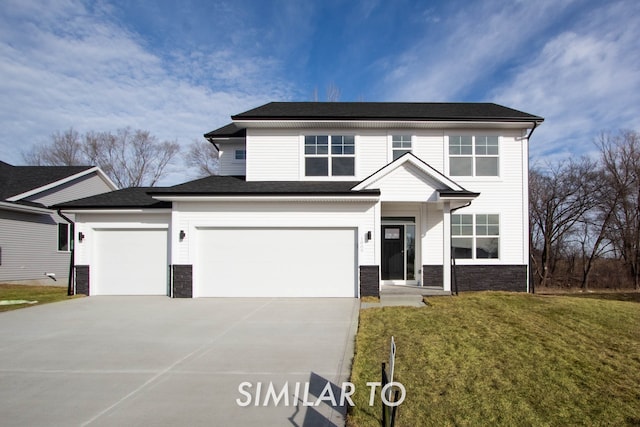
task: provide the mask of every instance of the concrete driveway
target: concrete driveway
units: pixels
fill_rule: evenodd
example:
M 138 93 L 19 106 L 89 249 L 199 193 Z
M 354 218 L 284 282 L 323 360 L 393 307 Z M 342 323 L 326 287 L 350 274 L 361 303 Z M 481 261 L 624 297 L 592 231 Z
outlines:
M 358 313 L 358 299 L 171 299 L 164 297 L 90 297 L 8 312 L 0 313 L 0 423 L 4 426 L 62 426 L 77 425 L 100 426 L 339 426 L 344 425 L 344 408 L 330 404 L 327 382 L 339 400 L 337 389 L 348 380 Z M 318 406 L 305 406 L 303 402 L 314 403 L 322 396 Z M 289 400 L 287 406 L 284 395 L 279 396 L 283 389 Z M 261 397 L 256 407 L 256 393 Z M 267 395 L 267 406 L 262 406 Z

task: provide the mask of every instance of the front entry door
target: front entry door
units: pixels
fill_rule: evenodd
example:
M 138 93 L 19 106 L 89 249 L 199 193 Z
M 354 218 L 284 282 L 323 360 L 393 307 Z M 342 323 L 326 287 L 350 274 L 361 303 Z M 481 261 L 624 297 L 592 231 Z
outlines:
M 384 281 L 393 281 L 400 284 L 416 284 L 415 261 L 415 244 L 416 228 L 415 223 L 407 221 L 403 223 L 390 223 L 382 225 L 381 278 Z
M 405 241 L 404 225 L 382 225 L 382 259 L 381 276 L 382 280 L 404 280 L 405 266 L 405 248 L 404 239 Z

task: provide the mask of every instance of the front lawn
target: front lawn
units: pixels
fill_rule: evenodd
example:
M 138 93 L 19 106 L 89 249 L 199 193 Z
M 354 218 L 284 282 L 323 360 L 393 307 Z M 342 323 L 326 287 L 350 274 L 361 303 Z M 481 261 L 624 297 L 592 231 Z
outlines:
M 75 297 L 67 297 L 67 287 L 51 286 L 34 286 L 20 285 L 0 284 L 0 301 L 14 301 L 18 300 L 31 301 L 38 301 L 34 304 L 25 303 L 21 304 L 10 304 L 8 305 L 0 304 L 0 312 L 17 309 L 39 304 L 60 301 Z
M 356 386 L 355 407 L 350 409 L 348 426 L 380 426 L 380 404 L 370 407 L 368 381 L 380 381 L 380 364 L 388 360 L 390 336 L 395 336 L 397 347 L 395 379 L 406 387 L 406 399 L 399 407 L 396 426 L 465 426 L 494 425 L 512 426 L 567 425 L 640 425 L 640 305 L 637 298 L 625 301 L 567 296 L 546 296 L 487 292 L 463 294 L 458 297 L 435 297 L 426 299 L 429 305 L 421 308 L 395 307 L 372 308 L 361 311 L 351 380 Z

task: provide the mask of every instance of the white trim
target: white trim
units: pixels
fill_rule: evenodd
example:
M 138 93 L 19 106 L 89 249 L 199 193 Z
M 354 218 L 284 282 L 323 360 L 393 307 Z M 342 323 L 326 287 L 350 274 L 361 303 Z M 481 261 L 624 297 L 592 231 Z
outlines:
M 118 188 L 99 167 L 96 166 L 86 170 L 45 185 L 11 197 L 6 199 L 8 201 L 17 201 L 48 190 L 80 178 L 95 172 L 112 190 L 117 190 Z
M 60 210 L 66 213 L 77 214 L 140 214 L 164 214 L 171 213 L 172 209 L 169 208 L 165 209 L 136 209 L 134 208 L 130 209 L 104 208 L 102 209 L 62 209 Z
M 162 201 L 166 201 L 205 202 L 209 201 L 222 202 L 313 202 L 375 202 L 379 201 L 379 196 L 359 196 L 359 197 L 347 195 L 343 196 L 252 196 L 219 196 L 215 195 L 199 196 L 190 196 L 170 195 L 166 196 L 154 195 L 153 198 Z
M 464 191 L 464 188 L 445 176 L 429 165 L 420 160 L 413 153 L 407 153 L 376 172 L 352 188 L 352 190 L 357 191 L 368 189 L 373 184 L 408 162 L 417 168 L 430 178 L 455 191 Z
M 424 120 L 338 120 L 334 119 L 330 120 L 315 119 L 303 120 L 271 119 L 273 120 L 264 119 L 260 120 L 250 119 L 239 119 L 233 120 L 234 124 L 241 128 L 347 128 L 351 129 L 356 128 L 365 128 L 410 129 L 420 128 L 433 129 L 461 128 L 476 129 L 480 128 L 484 129 L 489 128 L 512 129 L 532 129 L 534 122 L 539 121 L 532 118 L 531 120 L 515 121 L 511 122 L 499 121 L 484 121 Z
M 0 209 L 12 211 L 28 213 L 47 214 L 52 214 L 56 211 L 50 209 L 21 205 L 15 203 L 11 203 L 0 201 Z

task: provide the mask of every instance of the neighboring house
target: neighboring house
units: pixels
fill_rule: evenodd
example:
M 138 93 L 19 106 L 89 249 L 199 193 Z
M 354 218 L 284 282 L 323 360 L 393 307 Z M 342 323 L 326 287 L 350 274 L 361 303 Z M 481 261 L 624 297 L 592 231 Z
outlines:
M 355 297 L 378 294 L 382 284 L 429 286 L 449 291 L 457 285 L 460 290 L 498 289 L 528 291 L 528 144 L 533 130 L 544 120 L 540 117 L 491 103 L 270 103 L 232 117 L 232 123 L 204 136 L 219 149 L 221 174 L 166 188 L 123 190 L 60 205 L 66 211 L 77 215 L 77 228 L 85 239 L 77 244 L 77 291 L 89 294 L 156 294 L 184 297 L 286 296 L 297 297 Z
M 73 225 L 48 207 L 58 203 L 111 191 L 117 189 L 111 180 L 97 167 L 81 166 L 13 166 L 0 160 L 0 283 L 36 283 L 66 285 L 70 269 L 70 259 L 73 242 Z M 72 214 L 69 219 L 73 221 Z

